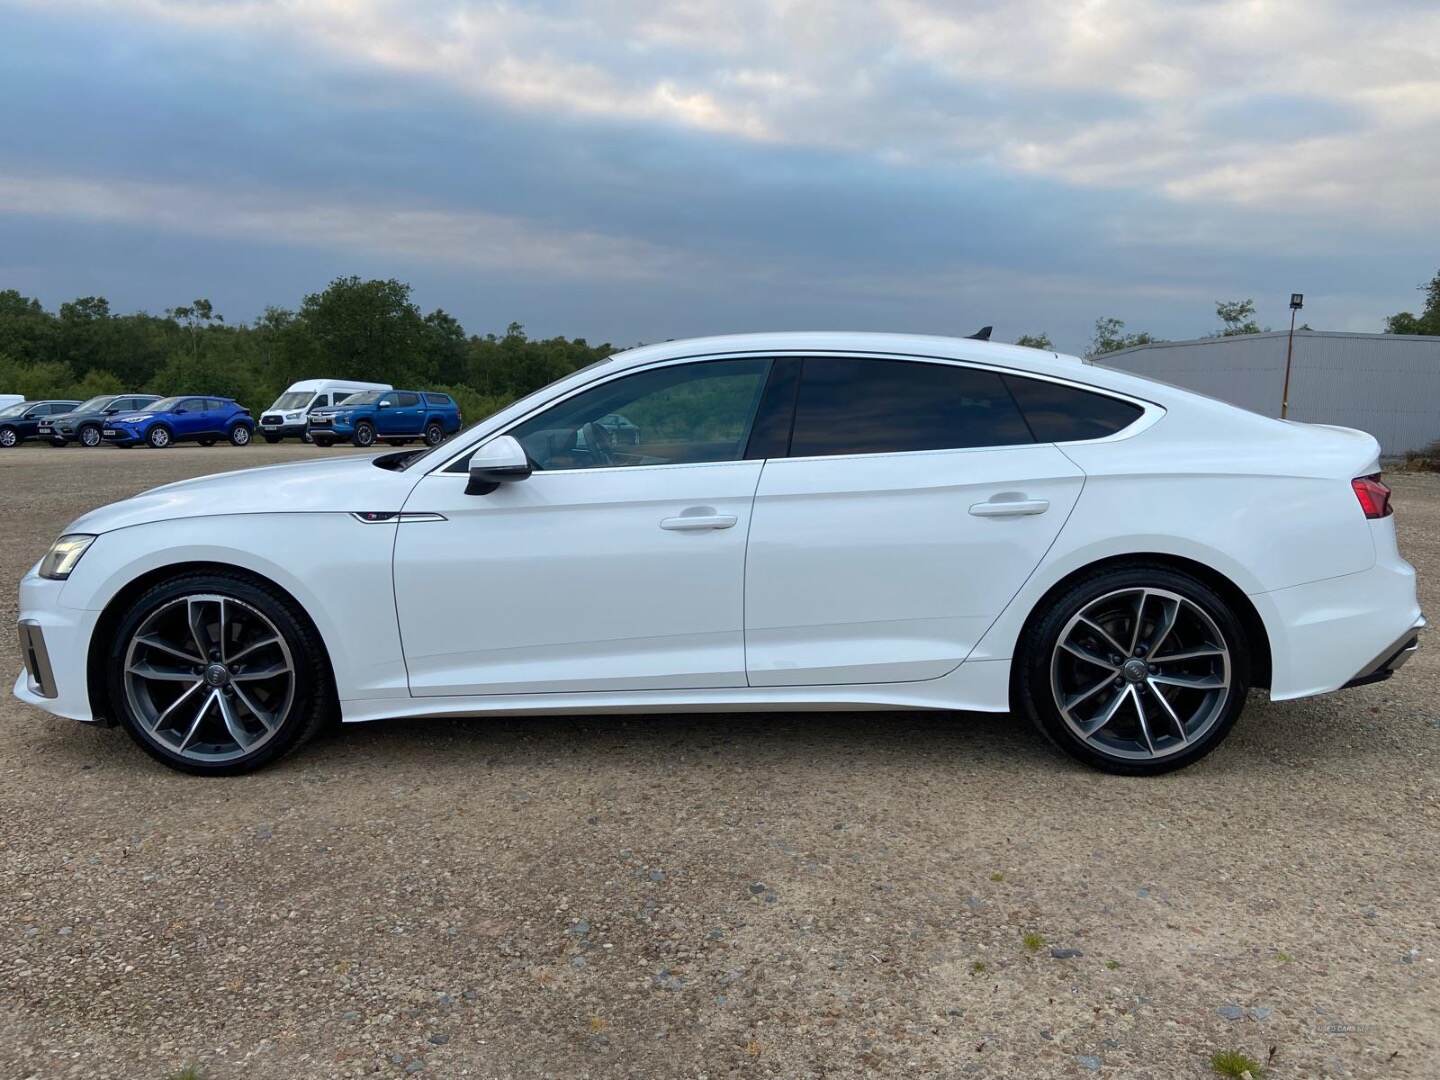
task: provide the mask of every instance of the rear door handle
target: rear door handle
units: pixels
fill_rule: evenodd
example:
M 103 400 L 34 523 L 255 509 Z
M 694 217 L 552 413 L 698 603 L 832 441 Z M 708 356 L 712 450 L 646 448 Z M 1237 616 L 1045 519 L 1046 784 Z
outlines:
M 1036 515 L 1043 513 L 1049 508 L 1049 501 L 1042 499 L 1001 501 L 992 500 L 975 504 L 968 509 L 971 515 L 983 517 L 994 517 Z
M 698 508 L 699 512 L 686 511 L 682 515 L 661 519 L 660 528 L 673 531 L 691 531 L 727 529 L 734 526 L 738 520 L 735 515 L 720 514 L 709 512 L 710 508 Z

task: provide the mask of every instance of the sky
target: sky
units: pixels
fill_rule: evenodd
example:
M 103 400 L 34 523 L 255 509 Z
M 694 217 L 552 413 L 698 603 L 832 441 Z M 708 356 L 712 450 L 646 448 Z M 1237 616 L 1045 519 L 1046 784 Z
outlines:
M 1205 2 L 1200 0 L 712 0 L 469 3 L 411 0 L 0 0 L 0 283 L 53 306 L 76 295 L 106 295 L 114 309 L 157 311 L 206 296 L 230 322 L 251 320 L 271 304 L 292 307 L 339 275 L 408 280 L 422 309 L 445 308 L 478 334 L 521 321 L 532 335 L 562 334 L 623 344 L 728 331 L 838 329 L 964 334 L 993 323 L 997 341 L 1045 331 L 1065 351 L 1081 351 L 1101 315 L 1173 340 L 1216 331 L 1215 301 L 1253 296 L 1262 325 L 1286 327 L 1290 292 L 1305 292 L 1304 319 L 1317 329 L 1380 330 L 1386 315 L 1421 305 L 1416 286 L 1440 270 L 1440 5 L 1431 0 Z

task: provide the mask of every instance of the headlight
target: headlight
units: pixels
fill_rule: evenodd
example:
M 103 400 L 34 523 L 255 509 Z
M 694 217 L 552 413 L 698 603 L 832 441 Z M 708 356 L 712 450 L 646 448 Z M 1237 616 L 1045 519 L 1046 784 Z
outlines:
M 144 422 L 148 417 L 144 415 L 133 416 L 122 418 L 119 422 L 121 423 L 132 424 Z
M 89 534 L 68 534 L 57 539 L 41 562 L 39 573 L 42 577 L 54 580 L 62 580 L 67 579 L 82 556 L 97 537 Z

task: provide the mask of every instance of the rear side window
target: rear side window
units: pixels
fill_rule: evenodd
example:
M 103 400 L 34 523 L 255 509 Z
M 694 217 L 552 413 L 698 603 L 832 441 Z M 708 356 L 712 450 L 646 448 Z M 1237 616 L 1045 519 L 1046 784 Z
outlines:
M 448 395 L 437 393 L 426 393 L 424 396 L 426 403 L 430 405 L 443 406 L 454 405 L 453 401 Z
M 999 374 L 956 365 L 896 360 L 833 357 L 804 361 L 790 450 L 791 456 L 881 453 L 1026 444 L 1034 440 Z
M 1136 421 L 1143 413 L 1143 409 L 1131 403 L 1073 387 L 1034 379 L 1006 375 L 1004 379 L 1038 442 L 1057 442 L 1096 439 L 1118 432 Z
M 406 407 L 413 407 L 419 403 L 419 398 L 417 394 L 404 392 L 395 394 L 395 406 L 403 408 Z
M 228 403 L 219 399 L 206 399 L 205 405 L 207 411 L 218 411 L 226 408 Z

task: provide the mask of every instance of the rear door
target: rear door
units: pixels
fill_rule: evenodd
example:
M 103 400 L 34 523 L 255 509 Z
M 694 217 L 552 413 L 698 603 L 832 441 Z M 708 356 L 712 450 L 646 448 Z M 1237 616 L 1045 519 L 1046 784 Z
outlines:
M 940 677 L 961 663 L 1043 557 L 1082 489 L 1083 473 L 1052 445 L 1037 444 L 999 373 L 952 362 L 837 356 L 804 359 L 788 455 L 767 460 L 757 491 L 747 554 L 745 593 L 747 675 L 751 686 L 908 681 Z

